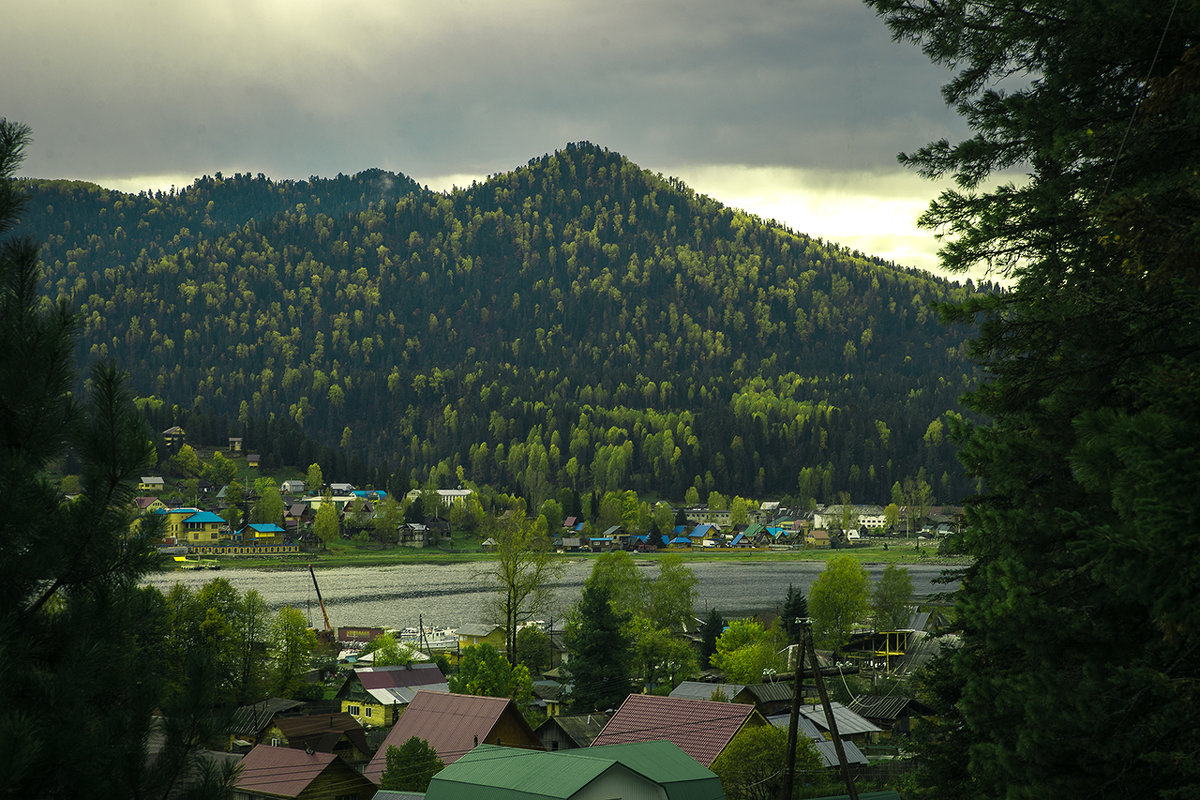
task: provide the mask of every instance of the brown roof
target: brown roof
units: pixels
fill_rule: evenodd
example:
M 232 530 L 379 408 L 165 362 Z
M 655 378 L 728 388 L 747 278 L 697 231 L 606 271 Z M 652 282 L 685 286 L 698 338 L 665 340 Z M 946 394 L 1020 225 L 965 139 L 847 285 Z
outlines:
M 241 760 L 241 770 L 235 788 L 244 792 L 257 792 L 282 797 L 297 797 L 321 775 L 327 771 L 333 771 L 350 783 L 358 775 L 337 756 L 330 753 L 315 752 L 311 753 L 304 750 L 266 745 L 257 745 Z
M 617 710 L 594 742 L 593 746 L 657 740 L 670 741 L 706 767 L 710 766 L 738 731 L 746 724 L 768 724 L 752 705 L 636 694 L 630 694 Z
M 402 666 L 392 666 L 356 669 L 355 674 L 365 689 L 372 689 L 406 687 L 445 683 L 446 679 L 437 665 L 433 663 L 412 664 L 411 667 Z
M 389 746 L 400 747 L 413 736 L 426 740 L 447 766 L 479 744 L 487 743 L 541 749 L 541 744 L 511 699 L 503 698 L 472 696 L 423 690 L 418 692 L 393 726 L 363 773 L 377 785 L 386 766 L 386 753 Z
M 275 724 L 288 740 L 289 747 L 302 749 L 309 747 L 321 752 L 332 752 L 339 741 L 344 737 L 363 754 L 370 753 L 363 727 L 351 714 L 344 712 L 310 715 L 277 719 Z

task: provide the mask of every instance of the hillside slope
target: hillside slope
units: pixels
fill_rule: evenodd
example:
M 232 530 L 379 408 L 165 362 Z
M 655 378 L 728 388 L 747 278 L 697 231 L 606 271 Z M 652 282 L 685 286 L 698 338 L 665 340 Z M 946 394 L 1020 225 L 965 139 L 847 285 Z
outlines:
M 452 486 L 464 478 L 543 496 L 554 486 L 632 488 L 678 499 L 685 489 L 834 500 L 842 490 L 861 502 L 886 501 L 893 483 L 924 472 L 940 501 L 953 501 L 966 490 L 939 421 L 957 402 L 971 375 L 964 344 L 968 331 L 941 327 L 928 305 L 967 290 L 776 227 L 724 206 L 594 145 L 579 143 L 473 186 L 445 194 L 428 192 L 403 176 L 375 171 L 338 179 L 280 183 L 244 176 L 205 178 L 171 195 L 127 195 L 76 182 L 32 181 L 27 232 L 44 241 L 48 290 L 80 307 L 84 358 L 113 357 L 131 371 L 137 391 L 166 401 L 155 423 L 179 422 L 213 441 L 239 433 L 271 463 L 322 463 L 327 472 L 363 481 L 401 472 Z

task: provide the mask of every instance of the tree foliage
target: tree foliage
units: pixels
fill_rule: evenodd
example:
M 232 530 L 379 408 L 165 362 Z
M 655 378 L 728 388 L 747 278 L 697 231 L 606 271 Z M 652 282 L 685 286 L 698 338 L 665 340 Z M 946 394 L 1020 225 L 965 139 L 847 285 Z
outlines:
M 726 681 L 740 683 L 761 683 L 769 676 L 782 670 L 786 665 L 781 652 L 783 641 L 771 631 L 765 629 L 755 620 L 735 620 L 729 624 L 717 639 L 715 655 L 710 659 L 711 665 L 723 671 Z
M 524 502 L 519 500 L 506 519 L 501 521 L 494 535 L 497 544 L 495 566 L 490 578 L 497 584 L 497 592 L 493 599 L 493 615 L 506 631 L 506 651 L 515 654 L 517 632 L 520 626 L 544 608 L 549 598 L 550 581 L 562 571 L 562 564 L 554 558 L 545 518 L 528 519 L 525 514 Z
M 785 762 L 788 742 L 787 730 L 771 725 L 742 728 L 711 765 L 720 780 L 727 800 L 778 800 L 784 787 L 784 776 L 781 767 Z M 807 793 L 800 795 L 799 791 L 821 787 L 828 783 L 825 769 L 817 752 L 804 737 L 800 737 L 796 747 L 795 763 L 797 796 L 812 796 Z
M 12 178 L 30 134 L 25 126 L 0 118 L 0 392 L 0 496 L 7 502 L 0 518 L 0 674 L 6 695 L 0 714 L 0 768 L 6 794 L 15 797 L 167 798 L 181 775 L 206 773 L 211 779 L 195 786 L 194 796 L 225 797 L 229 787 L 229 772 L 205 768 L 197 755 L 200 741 L 214 733 L 215 684 L 211 680 L 173 684 L 168 678 L 165 633 L 168 615 L 162 594 L 138 583 L 153 563 L 154 524 L 133 524 L 132 505 L 140 475 L 153 462 L 152 436 L 131 398 L 125 377 L 110 363 L 92 368 L 84 391 L 79 393 L 72 351 L 77 319 L 64 302 L 51 303 L 39 297 L 39 245 L 27 233 L 26 203 Z M 61 497 L 51 468 L 69 456 L 76 464 L 79 494 L 68 502 Z M 193 677 L 208 677 L 201 659 L 195 658 Z M 147 746 L 153 729 L 159 734 L 154 751 Z M 20 220 L 22 235 L 11 235 Z
M 380 779 L 380 789 L 407 792 L 425 792 L 434 776 L 444 768 L 444 763 L 435 750 L 426 740 L 413 736 L 398 748 L 393 745 L 388 746 L 385 756 L 385 768 Z
M 947 660 L 936 689 L 960 715 L 934 738 L 943 772 L 925 776 L 931 796 L 1182 798 L 1200 793 L 1195 753 L 1200 746 L 1197 574 L 1200 543 L 1187 521 L 1197 512 L 1200 375 L 1200 269 L 1197 265 L 1200 75 L 1195 43 L 1200 27 L 1200 7 L 1194 0 L 1105 3 L 997 2 L 988 4 L 869 0 L 899 37 L 917 42 L 931 59 L 954 70 L 943 92 L 972 128 L 965 141 L 936 141 L 902 158 L 923 173 L 956 181 L 927 211 L 923 221 L 950 234 L 942 262 L 955 270 L 989 266 L 1009 280 L 1007 288 L 946 311 L 949 318 L 979 325 L 971 351 L 987 378 L 966 400 L 982 422 L 952 424 L 967 472 L 982 487 L 952 545 L 974 557 L 956 598 L 963 643 Z
M 911 577 L 907 569 L 890 563 L 884 570 L 872 594 L 871 601 L 877 630 L 890 631 L 903 629 L 910 621 L 912 610 L 913 585 Z
M 458 671 L 448 678 L 450 692 L 480 696 L 505 697 L 513 699 L 521 706 L 527 706 L 532 700 L 532 681 L 528 668 L 523 665 L 514 666 L 493 646 L 487 643 L 468 647 L 463 652 Z
M 571 658 L 564 665 L 572 681 L 570 705 L 573 712 L 582 713 L 615 709 L 624 701 L 631 689 L 630 662 L 632 656 L 625 628 L 630 620 L 627 616 L 617 612 L 610 601 L 609 590 L 607 584 L 585 582 L 581 597 L 565 631 L 564 644 Z
M 695 483 L 699 496 L 789 494 L 801 469 L 811 469 L 804 493 L 828 503 L 843 489 L 866 499 L 923 467 L 930 476 L 951 472 L 943 499 L 960 496 L 970 485 L 951 468 L 953 445 L 924 446 L 921 436 L 931 420 L 954 408 L 971 377 L 960 331 L 940 328 L 928 304 L 974 291 L 791 231 L 737 211 L 600 147 L 581 142 L 450 194 L 423 191 L 407 177 L 375 171 L 308 181 L 273 181 L 253 175 L 206 176 L 175 192 L 127 194 L 67 181 L 28 181 L 46 248 L 50 292 L 82 304 L 82 352 L 117 357 L 134 366 L 133 390 L 163 401 L 151 418 L 159 431 L 177 422 L 206 442 L 240 435 L 262 455 L 263 465 L 320 463 L 326 475 L 362 483 L 393 474 L 453 488 L 461 466 L 470 480 L 524 494 L 532 511 L 559 488 L 680 496 Z M 881 438 L 877 420 L 894 433 Z
M 814 643 L 818 646 L 838 650 L 848 642 L 854 625 L 865 620 L 870 612 L 870 580 L 867 571 L 855 557 L 847 555 L 838 555 L 827 561 L 826 567 L 809 588 L 808 609 L 812 619 Z

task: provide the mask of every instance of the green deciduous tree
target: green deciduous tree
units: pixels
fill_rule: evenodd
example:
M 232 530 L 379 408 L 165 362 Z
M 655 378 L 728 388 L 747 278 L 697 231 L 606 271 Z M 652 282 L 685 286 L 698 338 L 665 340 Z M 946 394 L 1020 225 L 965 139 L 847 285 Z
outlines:
M 322 492 L 324 486 L 323 473 L 318 463 L 311 463 L 308 468 L 306 475 L 305 484 L 308 491 L 312 493 Z
M 753 620 L 734 620 L 716 640 L 716 651 L 710 660 L 712 666 L 722 670 L 728 682 L 747 683 L 760 683 L 774 671 L 778 672 L 786 666 L 781 651 L 784 642 Z
M 309 627 L 302 611 L 288 606 L 281 607 L 271 622 L 269 635 L 268 654 L 271 660 L 271 688 L 276 695 L 289 696 L 303 685 L 317 642 L 316 632 Z
M 414 649 L 406 643 L 402 643 L 394 633 L 384 633 L 371 641 L 365 651 L 373 654 L 373 665 L 377 667 L 406 665 L 411 662 L 414 654 Z
M 712 770 L 718 775 L 727 800 L 777 800 L 783 790 L 784 775 L 781 766 L 785 763 L 788 735 L 786 730 L 773 725 L 745 727 L 738 732 L 713 763 Z M 828 784 L 826 771 L 817 752 L 804 737 L 800 737 L 796 747 L 795 765 L 798 787 L 815 790 Z
M 903 159 L 927 175 L 956 181 L 930 208 L 923 221 L 952 235 L 941 257 L 950 269 L 992 268 L 1009 280 L 1006 289 L 967 301 L 949 315 L 980 326 L 971 351 L 988 378 L 966 401 L 980 420 L 974 427 L 951 421 L 967 471 L 982 487 L 952 545 L 973 556 L 956 601 L 962 645 L 947 659 L 936 688 L 960 716 L 939 729 L 931 760 L 922 781 L 929 796 L 1182 798 L 1200 795 L 1200 709 L 1195 690 L 1200 674 L 1197 581 L 1200 545 L 1189 521 L 1198 509 L 1200 365 L 1200 270 L 1197 266 L 1200 76 L 1195 42 L 1200 28 L 1200 8 L 1194 0 L 1105 3 L 997 2 L 989 3 L 870 0 L 898 37 L 919 43 L 930 58 L 955 70 L 943 93 L 972 127 L 965 142 L 936 141 Z M 1021 179 L 1003 172 L 1020 165 Z
M 519 630 L 516 641 L 516 662 L 528 668 L 530 672 L 540 674 L 543 670 L 550 669 L 552 649 L 549 635 L 538 627 L 527 625 Z
M 283 521 L 284 503 L 277 483 L 272 478 L 260 478 L 255 481 L 255 488 L 258 498 L 251 510 L 251 521 L 257 523 L 281 525 Z
M 172 459 L 174 465 L 184 477 L 191 478 L 199 476 L 201 471 L 202 466 L 201 461 L 192 446 L 184 443 Z
M 340 533 L 340 520 L 338 511 L 330 493 L 327 490 L 314 516 L 313 532 L 322 543 L 323 547 L 328 549 L 329 545 L 337 540 Z
M 913 589 L 912 579 L 907 569 L 890 563 L 884 570 L 872 593 L 871 602 L 877 630 L 888 631 L 900 630 L 908 624 L 911 617 Z
M 813 637 L 817 646 L 838 650 L 848 642 L 854 625 L 865 620 L 870 610 L 870 580 L 867 571 L 853 556 L 839 555 L 830 559 L 825 568 L 813 583 L 808 594 L 808 607 L 813 623 Z
M 588 582 L 605 588 L 615 611 L 619 614 L 630 617 L 644 611 L 647 601 L 647 587 L 632 556 L 627 551 L 614 551 L 602 554 L 595 559 Z
M 528 706 L 532 698 L 532 680 L 528 669 L 523 665 L 514 666 L 491 644 L 481 644 L 468 647 L 463 652 L 458 672 L 448 677 L 448 684 L 451 692 L 478 696 L 507 697 L 513 699 L 522 707 Z
M 694 621 L 694 608 L 698 590 L 698 580 L 681 555 L 673 552 L 658 557 L 658 574 L 649 583 L 647 589 L 647 616 L 659 627 L 678 633 L 690 628 Z
M 515 653 L 518 628 L 546 606 L 549 596 L 550 581 L 561 572 L 562 566 L 554 557 L 545 518 L 541 517 L 531 520 L 526 517 L 523 500 L 518 502 L 506 520 L 502 520 L 494 535 L 497 542 L 495 567 L 491 577 L 498 589 L 492 603 L 492 611 L 496 621 L 506 629 L 506 652 Z
M 427 791 L 432 778 L 445 767 L 444 762 L 426 740 L 413 736 L 400 747 L 389 746 L 385 755 L 385 768 L 380 779 L 380 789 L 405 792 L 423 792 Z

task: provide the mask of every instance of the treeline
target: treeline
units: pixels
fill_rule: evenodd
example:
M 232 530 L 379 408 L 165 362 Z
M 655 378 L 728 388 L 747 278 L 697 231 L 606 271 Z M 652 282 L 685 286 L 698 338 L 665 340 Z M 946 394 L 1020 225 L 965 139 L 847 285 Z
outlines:
M 49 291 L 80 308 L 83 358 L 116 358 L 142 395 L 163 402 L 153 421 L 205 427 L 214 439 L 239 434 L 271 464 L 322 462 L 328 471 L 360 480 L 391 472 L 448 487 L 465 479 L 522 492 L 536 505 L 559 485 L 582 491 L 626 488 L 680 498 L 687 489 L 834 501 L 842 492 L 864 501 L 886 499 L 893 483 L 922 473 L 940 500 L 953 501 L 968 492 L 943 428 L 973 376 L 964 351 L 968 330 L 942 327 L 931 305 L 975 291 L 789 231 L 731 209 L 596 146 L 581 143 L 446 195 L 424 190 L 406 177 L 375 171 L 329 180 L 276 182 L 247 175 L 204 177 L 176 192 L 130 195 L 76 182 L 26 181 L 32 199 L 23 230 L 44 242 Z

